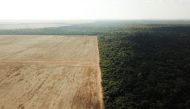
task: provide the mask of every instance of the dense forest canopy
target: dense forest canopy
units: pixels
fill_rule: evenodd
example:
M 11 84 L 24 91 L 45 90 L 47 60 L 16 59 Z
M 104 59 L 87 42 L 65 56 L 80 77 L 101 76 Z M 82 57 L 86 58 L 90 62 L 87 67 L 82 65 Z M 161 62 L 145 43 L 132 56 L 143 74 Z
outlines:
M 101 64 L 104 92 L 104 97 L 105 104 L 107 109 L 190 109 L 190 63 L 190 29 L 185 27 L 160 27 L 144 31 L 136 32 L 132 34 L 120 34 L 112 36 L 105 36 L 99 37 L 99 43 L 101 58 Z

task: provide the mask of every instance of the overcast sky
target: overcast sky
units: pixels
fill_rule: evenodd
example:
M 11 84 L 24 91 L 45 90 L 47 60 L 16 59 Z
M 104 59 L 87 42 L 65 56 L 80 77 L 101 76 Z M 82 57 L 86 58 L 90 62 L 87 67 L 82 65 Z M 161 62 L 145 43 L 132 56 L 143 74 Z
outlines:
M 95 20 L 98 19 L 190 19 L 190 0 L 0 0 L 0 20 L 57 20 L 84 19 Z

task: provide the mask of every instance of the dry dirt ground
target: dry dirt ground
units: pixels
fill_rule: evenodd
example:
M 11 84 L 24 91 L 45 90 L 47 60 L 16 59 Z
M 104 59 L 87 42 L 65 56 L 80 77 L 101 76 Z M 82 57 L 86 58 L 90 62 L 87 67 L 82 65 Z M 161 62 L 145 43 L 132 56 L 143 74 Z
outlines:
M 0 36 L 0 109 L 103 109 L 102 93 L 101 80 L 101 75 L 99 67 L 99 55 L 97 37 L 95 36 L 78 36 L 76 37 L 72 36 L 66 37 L 68 36 Z

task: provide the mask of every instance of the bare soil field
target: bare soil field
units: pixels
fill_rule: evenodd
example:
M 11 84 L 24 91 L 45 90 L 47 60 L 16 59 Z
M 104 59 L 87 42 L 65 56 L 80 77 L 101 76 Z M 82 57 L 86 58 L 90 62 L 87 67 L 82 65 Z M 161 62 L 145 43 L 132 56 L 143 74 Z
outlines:
M 80 36 L 75 37 L 69 36 L 70 37 L 64 36 L 17 36 L 0 36 L 0 109 L 103 109 L 102 91 L 101 82 L 101 74 L 99 66 L 99 55 L 97 37 L 95 36 Z

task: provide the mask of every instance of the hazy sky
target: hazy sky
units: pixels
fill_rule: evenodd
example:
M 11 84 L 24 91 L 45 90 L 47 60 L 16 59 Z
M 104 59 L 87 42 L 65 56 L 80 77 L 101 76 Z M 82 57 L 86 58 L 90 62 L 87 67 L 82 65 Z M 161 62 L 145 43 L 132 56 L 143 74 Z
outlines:
M 92 20 L 99 19 L 190 19 L 190 0 L 0 0 L 0 20 L 9 20 L 13 19 L 20 20 L 24 19 L 27 20 L 44 20 L 42 19 L 51 20 L 74 19 L 94 19 Z

